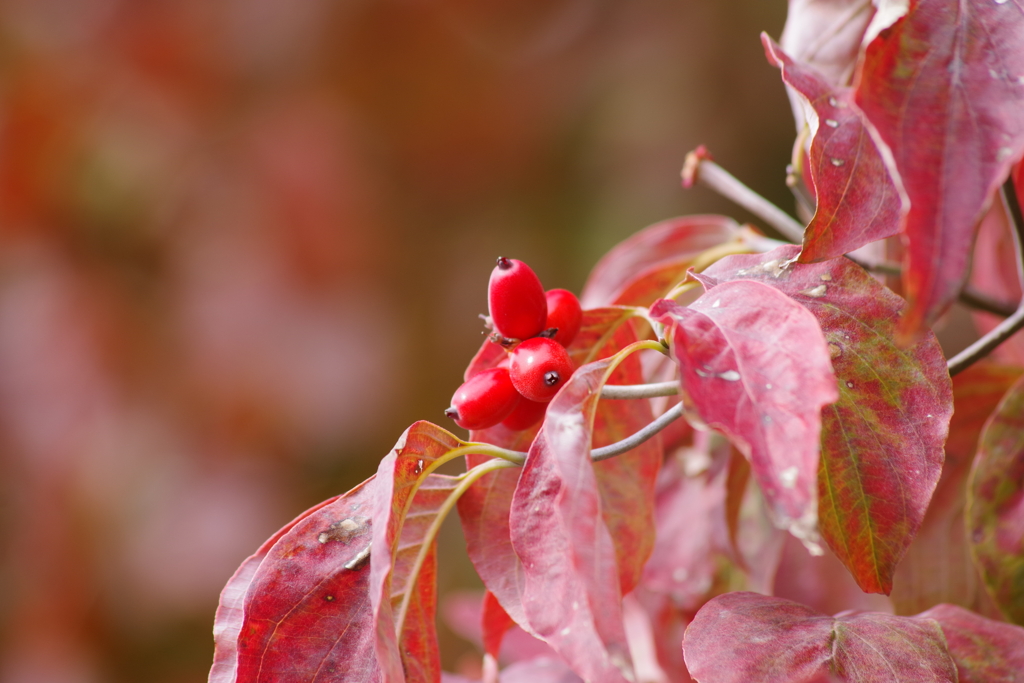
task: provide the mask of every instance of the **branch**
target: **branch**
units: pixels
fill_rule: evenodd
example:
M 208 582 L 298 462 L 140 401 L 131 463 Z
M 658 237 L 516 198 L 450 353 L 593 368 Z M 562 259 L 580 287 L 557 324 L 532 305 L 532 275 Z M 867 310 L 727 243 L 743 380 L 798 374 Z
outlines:
M 635 399 L 659 397 L 676 395 L 679 391 L 679 384 L 677 380 L 667 382 L 633 385 L 605 385 L 600 396 L 604 399 Z
M 687 154 L 682 174 L 684 187 L 690 188 L 696 181 L 715 191 L 759 217 L 770 225 L 787 240 L 796 243 L 802 243 L 804 227 L 788 214 L 755 192 L 714 162 L 708 158 L 706 150 L 703 146 Z
M 1012 335 L 1024 327 L 1024 298 L 1015 312 L 981 338 L 948 361 L 947 366 L 951 376 L 960 372 L 987 355 Z M 1006 207 L 1013 229 L 1012 233 L 1016 248 L 1019 281 L 1024 290 L 1024 221 L 1013 184 L 1011 175 L 1004 185 L 1000 193 Z
M 683 414 L 683 405 L 680 403 L 675 405 L 651 423 L 629 437 L 613 444 L 591 450 L 591 460 L 595 462 L 611 458 L 624 453 L 642 444 L 664 429 Z

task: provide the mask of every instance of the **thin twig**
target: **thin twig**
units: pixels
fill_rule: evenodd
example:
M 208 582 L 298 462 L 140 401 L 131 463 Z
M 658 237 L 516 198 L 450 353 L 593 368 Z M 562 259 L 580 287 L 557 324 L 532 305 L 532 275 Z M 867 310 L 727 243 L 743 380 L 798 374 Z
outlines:
M 984 336 L 952 358 L 947 363 L 950 375 L 955 375 L 964 370 L 975 362 L 987 355 L 1012 335 L 1024 327 L 1024 307 L 1021 307 L 1011 316 L 1003 321 Z
M 1016 311 L 989 332 L 947 362 L 950 375 L 955 375 L 987 355 L 1012 335 L 1024 327 L 1024 300 L 1023 298 Z M 1024 290 L 1024 221 L 1011 176 L 1002 188 L 1000 195 L 1005 204 L 1013 229 L 1012 234 L 1016 249 L 1019 282 Z
M 706 151 L 699 149 L 688 154 L 683 171 L 684 186 L 689 187 L 696 181 L 710 188 L 756 215 L 769 224 L 786 239 L 795 243 L 802 242 L 804 228 L 799 222 L 745 185 L 727 171 L 706 157 Z
M 679 390 L 679 381 L 674 381 L 634 385 L 604 385 L 600 396 L 604 399 L 637 399 L 670 396 L 678 394 Z
M 959 296 L 959 301 L 966 306 L 1006 318 L 1012 315 L 1017 308 L 1013 305 L 996 299 L 970 286 L 965 286 Z
M 629 437 L 613 444 L 591 450 L 591 460 L 595 462 L 611 458 L 638 447 L 664 429 L 675 420 L 682 416 L 684 406 L 680 403 L 675 405 L 651 423 Z

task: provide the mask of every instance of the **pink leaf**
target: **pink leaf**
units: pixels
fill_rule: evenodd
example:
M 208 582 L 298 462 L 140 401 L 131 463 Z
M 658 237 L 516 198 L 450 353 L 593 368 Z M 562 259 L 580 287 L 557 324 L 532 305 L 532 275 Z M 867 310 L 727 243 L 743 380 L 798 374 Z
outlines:
M 542 428 L 532 446 L 513 500 L 510 518 L 513 546 L 522 563 L 525 579 L 523 605 L 530 627 L 567 660 L 574 670 L 587 680 L 623 683 L 631 669 L 622 618 L 620 582 L 614 542 L 604 521 L 597 479 L 589 457 L 592 434 L 591 418 L 612 362 L 606 359 L 579 368 L 551 403 Z
M 801 63 L 809 66 L 822 74 L 829 85 L 843 86 L 848 84 L 852 76 L 864 33 L 875 12 L 872 0 L 789 0 L 789 10 L 780 41 L 783 49 Z
M 751 462 L 753 473 L 765 495 L 778 525 L 811 544 L 817 540 L 817 482 L 821 408 L 838 398 L 827 345 L 816 320 L 805 308 L 769 285 L 750 281 L 733 281 L 713 287 L 687 308 L 665 299 L 652 306 L 651 317 L 666 326 L 666 338 L 670 340 L 672 354 L 679 364 L 684 401 L 707 425 L 726 434 Z
M 826 616 L 797 603 L 773 597 L 741 592 L 718 596 L 704 606 L 687 629 L 683 643 L 686 663 L 692 675 L 702 683 L 787 683 L 836 679 L 852 683 L 957 682 L 957 669 L 947 650 L 943 634 L 937 623 L 929 618 L 899 617 L 878 613 Z
M 899 233 L 902 207 L 900 195 L 865 125 L 862 114 L 852 104 L 852 91 L 848 88 L 832 87 L 822 75 L 790 58 L 765 34 L 761 34 L 768 61 L 781 69 L 784 81 L 804 98 L 815 111 L 817 122 L 808 157 L 809 169 L 817 197 L 815 215 L 805 230 L 800 262 L 814 262 L 837 257 L 877 240 Z
M 739 227 L 732 219 L 714 215 L 681 217 L 659 222 L 636 233 L 611 249 L 592 270 L 580 298 L 584 308 L 615 305 L 645 306 L 667 293 L 672 286 L 685 278 L 687 270 L 701 253 L 733 238 L 738 234 Z
M 957 667 L 960 683 L 990 683 L 996 681 L 1008 683 L 1024 683 L 1024 628 L 987 619 L 960 607 L 945 604 L 941 604 L 917 616 L 936 620 L 942 629 L 950 653 Z
M 908 249 L 905 256 L 904 289 L 910 304 L 899 329 L 903 336 L 915 334 L 947 309 L 965 280 L 975 231 L 996 190 L 1024 152 L 1024 38 L 1024 11 L 1019 2 L 944 0 L 918 0 L 910 4 L 909 12 L 869 44 L 857 78 L 855 99 L 891 153 L 892 171 L 911 202 L 904 227 Z
M 727 256 L 700 275 L 708 283 L 743 278 L 758 280 L 787 294 L 813 314 L 825 335 L 839 387 L 839 401 L 823 410 L 822 453 L 818 482 L 821 531 L 830 547 L 850 570 L 864 591 L 889 593 L 895 568 L 921 523 L 940 473 L 952 404 L 952 393 L 943 353 L 933 335 L 925 334 L 910 348 L 900 347 L 893 341 L 904 302 L 846 258 L 815 264 L 788 263 L 797 255 L 798 247 L 786 246 L 760 256 Z

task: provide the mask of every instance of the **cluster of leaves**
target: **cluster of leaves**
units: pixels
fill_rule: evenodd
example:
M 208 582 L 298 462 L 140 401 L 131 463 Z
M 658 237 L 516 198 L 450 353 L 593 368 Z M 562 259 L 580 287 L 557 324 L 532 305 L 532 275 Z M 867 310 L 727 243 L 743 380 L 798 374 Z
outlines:
M 793 94 L 798 131 L 791 180 L 812 211 L 801 245 L 782 245 L 719 215 L 686 217 L 650 226 L 616 247 L 596 266 L 581 297 L 586 310 L 582 330 L 569 350 L 578 369 L 551 403 L 542 425 L 522 433 L 499 426 L 460 439 L 427 421 L 412 424 L 369 481 L 298 516 L 249 558 L 225 587 L 216 619 L 212 683 L 263 681 L 440 681 L 442 676 L 435 629 L 436 534 L 445 516 L 457 506 L 471 559 L 486 587 L 480 624 L 488 680 L 687 681 L 1024 681 L 1024 382 L 1014 364 L 977 363 L 951 381 L 950 372 L 976 362 L 992 343 L 948 365 L 930 328 L 966 290 L 972 245 L 983 220 L 1011 234 L 1024 154 L 1024 10 L 1018 0 L 924 0 L 897 2 L 794 0 L 781 46 L 764 37 L 766 53 Z M 890 594 L 896 613 L 842 612 L 833 617 L 772 593 L 789 532 L 812 555 L 833 554 L 864 593 Z M 514 625 L 546 644 L 554 659 L 526 659 L 497 671 L 502 638 Z M 888 286 L 861 265 L 900 257 L 902 280 Z M 505 351 L 487 341 L 467 368 L 467 378 L 500 362 Z M 459 476 L 439 474 L 438 467 L 463 457 L 467 470 Z M 1016 312 L 991 333 L 1001 340 L 1016 324 Z M 1007 251 L 981 252 L 975 258 L 1001 264 Z

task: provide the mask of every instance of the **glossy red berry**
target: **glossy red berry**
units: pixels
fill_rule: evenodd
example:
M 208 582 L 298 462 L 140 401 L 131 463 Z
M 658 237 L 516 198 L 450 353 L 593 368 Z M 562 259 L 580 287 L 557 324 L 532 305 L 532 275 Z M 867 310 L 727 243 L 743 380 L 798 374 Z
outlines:
M 511 352 L 509 372 L 512 383 L 522 396 L 529 400 L 541 402 L 549 401 L 569 378 L 573 371 L 572 361 L 564 347 L 552 339 L 539 337 L 525 340 Z
M 519 402 L 509 415 L 503 420 L 501 424 L 510 429 L 516 431 L 521 431 L 533 426 L 542 419 L 546 411 L 547 403 L 532 401 L 522 397 Z
M 518 260 L 500 257 L 491 275 L 488 290 L 488 300 L 491 321 L 495 332 L 506 338 L 524 340 L 535 336 L 543 330 L 547 317 L 547 302 L 544 291 L 539 279 L 529 266 Z
M 553 289 L 546 292 L 547 310 L 547 320 L 545 324 L 545 329 L 557 328 L 557 332 L 552 339 L 567 348 L 578 334 L 582 320 L 582 310 L 579 300 L 572 292 L 562 289 Z
M 510 414 L 520 400 L 520 396 L 510 380 L 509 370 L 505 368 L 493 368 L 476 374 L 463 384 L 453 395 L 451 407 L 444 412 L 449 417 L 453 418 L 460 427 L 471 430 L 485 429 L 498 424 Z

